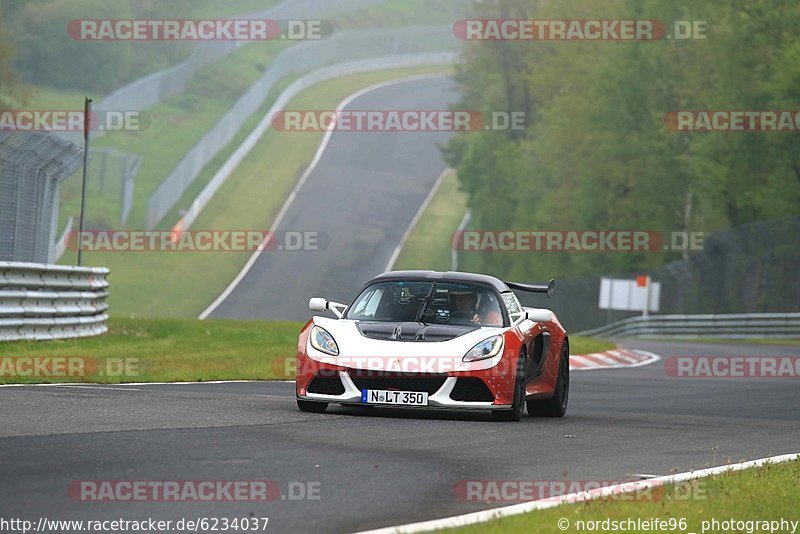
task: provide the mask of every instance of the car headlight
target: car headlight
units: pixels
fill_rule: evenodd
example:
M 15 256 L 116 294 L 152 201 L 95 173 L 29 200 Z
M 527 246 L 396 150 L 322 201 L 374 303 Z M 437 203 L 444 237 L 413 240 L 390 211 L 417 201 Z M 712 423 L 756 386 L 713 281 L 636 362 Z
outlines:
M 311 330 L 309 339 L 312 347 L 324 353 L 335 356 L 339 354 L 339 350 L 335 341 L 329 332 L 320 326 L 314 325 Z
M 504 337 L 501 335 L 497 335 L 480 342 L 467 352 L 463 358 L 463 362 L 472 362 L 481 360 L 491 358 L 499 354 L 502 350 L 504 343 Z

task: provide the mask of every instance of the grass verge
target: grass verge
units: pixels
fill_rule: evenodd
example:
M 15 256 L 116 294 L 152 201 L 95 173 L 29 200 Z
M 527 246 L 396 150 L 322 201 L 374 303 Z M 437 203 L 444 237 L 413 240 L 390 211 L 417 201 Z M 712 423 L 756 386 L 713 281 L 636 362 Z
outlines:
M 612 529 L 610 521 L 622 522 L 626 525 L 629 519 L 673 521 L 677 527 L 661 531 L 682 532 L 761 532 L 770 530 L 753 528 L 753 521 L 798 520 L 797 511 L 800 507 L 800 461 L 794 461 L 722 474 L 666 487 L 664 492 L 654 491 L 651 498 L 642 499 L 627 495 L 621 495 L 610 499 L 596 500 L 578 504 L 561 506 L 461 528 L 440 531 L 463 534 L 521 532 L 534 532 L 543 534 L 571 532 L 607 532 L 612 530 L 634 532 L 644 531 L 635 527 Z M 742 521 L 742 525 L 704 525 L 703 521 Z M 793 532 L 789 529 L 773 530 L 777 532 Z
M 213 320 L 205 321 L 177 319 L 162 320 L 140 319 L 111 319 L 108 334 L 99 337 L 43 342 L 14 342 L 0 344 L 0 381 L 8 383 L 81 382 L 108 383 L 137 382 L 284 379 L 284 361 L 296 354 L 297 337 L 302 323 Z M 53 377 L 36 377 L 14 376 L 17 371 L 7 368 L 14 358 L 34 357 L 71 358 L 82 369 L 78 376 Z
M 576 336 L 570 336 L 570 351 L 572 355 L 578 355 L 594 353 L 614 349 L 616 345 L 609 341 L 596 338 Z
M 394 268 L 398 270 L 407 269 L 418 269 L 449 270 L 451 266 L 451 241 L 452 235 L 457 229 L 467 209 L 467 194 L 459 189 L 458 175 L 454 172 L 450 172 L 443 180 L 441 185 L 406 242 L 395 264 Z
M 129 319 L 117 318 L 110 321 L 108 334 L 97 337 L 41 342 L 14 342 L 0 343 L 0 383 L 95 382 L 100 383 L 241 380 L 282 380 L 293 374 L 298 334 L 303 323 L 287 322 L 176 319 Z M 23 363 L 14 359 L 27 357 L 52 358 L 70 358 L 77 362 L 82 371 L 75 376 L 19 376 Z

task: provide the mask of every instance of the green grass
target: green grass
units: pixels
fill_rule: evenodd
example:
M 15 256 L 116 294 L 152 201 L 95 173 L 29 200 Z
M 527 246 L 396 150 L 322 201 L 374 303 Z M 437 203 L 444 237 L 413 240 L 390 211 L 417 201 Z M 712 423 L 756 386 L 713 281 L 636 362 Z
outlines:
M 176 319 L 110 319 L 108 334 L 96 337 L 42 342 L 8 342 L 0 344 L 0 383 L 88 382 L 105 383 L 171 381 L 247 380 L 280 380 L 293 378 L 297 339 L 302 323 L 287 322 Z M 108 369 L 108 362 L 128 362 L 130 373 L 119 375 L 93 371 L 70 377 L 33 377 L 17 376 L 6 367 L 14 358 L 35 357 L 44 358 L 86 358 L 86 369 Z
M 395 264 L 394 269 L 422 269 L 449 270 L 451 266 L 451 241 L 452 235 L 457 229 L 466 211 L 467 194 L 459 189 L 458 178 L 456 172 L 451 172 L 444 179 L 439 189 L 406 242 Z
M 113 316 L 182 317 L 195 317 L 219 295 L 238 272 L 250 256 L 248 252 L 148 253 L 88 253 L 83 256 L 85 265 L 102 265 L 111 268 L 110 304 Z M 267 229 L 302 171 L 312 159 L 322 138 L 322 133 L 289 133 L 270 130 L 262 138 L 250 154 L 234 172 L 193 226 L 194 229 Z M 376 72 L 338 78 L 310 88 L 296 97 L 287 107 L 297 109 L 333 109 L 349 95 L 361 88 L 378 82 L 419 74 L 441 72 L 442 66 Z M 74 253 L 69 252 L 61 263 L 74 262 Z
M 6 372 L 0 375 L 0 383 L 79 382 L 113 383 L 128 382 L 232 380 L 237 379 L 258 380 L 285 379 L 286 359 L 293 370 L 293 359 L 296 353 L 297 337 L 303 323 L 213 320 L 206 321 L 173 319 L 169 320 L 149 320 L 111 319 L 109 333 L 100 337 L 44 342 L 12 342 L 0 344 L 0 357 L 4 363 L 10 358 L 25 357 L 66 357 L 86 359 L 86 370 L 95 368 L 90 362 L 99 361 L 97 369 L 107 369 L 106 361 L 128 360 L 129 370 L 136 370 L 125 376 L 100 375 L 96 372 L 87 372 L 88 376 L 38 378 L 11 376 Z
M 673 532 L 701 532 L 702 521 L 719 520 L 778 520 L 782 518 L 797 521 L 800 507 L 800 460 L 770 465 L 737 472 L 732 472 L 667 487 L 664 493 L 654 491 L 651 495 L 660 497 L 636 499 L 620 496 L 615 498 L 561 506 L 461 528 L 440 531 L 464 534 L 522 532 L 534 532 L 544 534 L 609 531 L 600 527 L 579 529 L 578 521 L 592 521 L 660 518 L 664 520 L 685 518 L 687 527 L 670 530 Z M 744 530 L 717 528 L 716 532 L 748 532 Z M 569 522 L 567 528 L 562 530 L 558 526 L 559 520 Z
M 616 345 L 613 343 L 606 340 L 596 338 L 576 336 L 570 336 L 570 352 L 574 355 L 588 354 L 598 352 L 614 349 Z

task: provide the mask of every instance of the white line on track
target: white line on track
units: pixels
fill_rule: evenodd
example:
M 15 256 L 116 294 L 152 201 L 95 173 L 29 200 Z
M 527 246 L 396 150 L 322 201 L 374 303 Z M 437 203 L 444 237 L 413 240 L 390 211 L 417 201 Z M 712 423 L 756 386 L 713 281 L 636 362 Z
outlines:
M 437 179 L 424 201 L 419 208 L 394 251 L 384 270 L 385 271 L 391 271 L 401 252 L 405 244 L 440 187 L 446 176 L 454 171 L 448 168 L 443 171 Z
M 106 390 L 140 391 L 140 389 L 123 387 L 106 387 L 90 384 L 62 384 L 58 383 L 56 384 L 2 384 L 0 387 L 44 387 L 67 388 L 93 389 Z
M 401 534 L 423 532 L 482 523 L 496 519 L 554 507 L 560 505 L 581 502 L 626 493 L 640 491 L 668 484 L 681 482 L 719 474 L 762 466 L 766 464 L 775 464 L 800 459 L 800 452 L 778 456 L 672 475 L 599 488 L 536 501 L 531 501 L 503 507 L 434 520 L 360 532 L 357 534 Z
M 287 198 L 269 230 L 270 236 L 276 231 L 304 183 L 312 173 L 321 159 L 335 130 L 335 124 L 332 122 L 327 130 L 319 147 L 312 161 L 304 172 Z M 225 301 L 251 269 L 263 251 L 264 244 L 262 243 L 249 259 L 243 268 L 222 293 L 199 315 L 198 319 L 205 320 L 221 304 Z M 409 77 L 377 83 L 360 90 L 347 97 L 338 107 L 336 112 L 340 113 L 355 100 L 373 91 L 393 85 L 417 80 L 447 77 L 446 75 L 417 75 Z

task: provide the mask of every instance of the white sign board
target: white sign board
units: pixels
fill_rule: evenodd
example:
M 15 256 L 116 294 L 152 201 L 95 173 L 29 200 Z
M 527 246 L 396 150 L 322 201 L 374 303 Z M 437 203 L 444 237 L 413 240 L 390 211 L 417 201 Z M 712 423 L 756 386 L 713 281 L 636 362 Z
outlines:
M 645 303 L 649 300 L 648 312 L 659 312 L 660 293 L 661 283 L 648 280 L 647 286 L 638 286 L 636 280 L 602 278 L 600 287 L 599 308 L 603 309 L 627 311 L 645 311 Z

